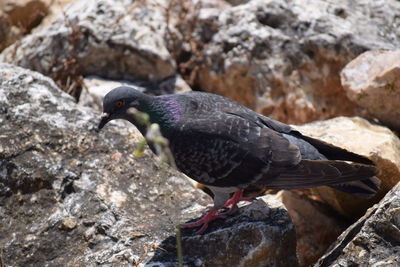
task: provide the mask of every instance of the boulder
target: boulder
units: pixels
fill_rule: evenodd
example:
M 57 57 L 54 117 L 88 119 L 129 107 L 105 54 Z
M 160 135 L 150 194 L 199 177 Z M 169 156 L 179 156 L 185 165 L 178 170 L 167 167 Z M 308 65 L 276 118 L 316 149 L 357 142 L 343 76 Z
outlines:
M 350 227 L 341 235 L 336 243 L 318 262 L 314 267 L 341 266 L 400 266 L 400 182 L 377 204 L 370 208 L 365 215 Z
M 239 266 L 243 267 L 274 266 L 297 266 L 295 229 L 284 206 L 273 196 L 264 196 L 245 207 L 240 209 L 240 211 L 231 217 L 226 218 L 222 225 L 220 221 L 216 221 L 211 224 L 212 228 L 203 235 L 190 235 L 192 230 L 183 229 L 182 241 L 183 263 L 187 266 Z M 176 240 L 174 236 L 165 240 L 159 246 L 164 249 L 157 252 L 148 264 L 150 266 L 177 266 L 176 257 Z
M 49 25 L 23 38 L 19 46 L 12 46 L 2 52 L 0 56 L 0 61 L 10 63 L 40 72 L 62 83 L 67 91 L 77 83 L 81 83 L 81 76 L 96 75 L 106 78 L 124 80 L 143 80 L 156 83 L 175 74 L 175 63 L 167 50 L 162 34 L 166 27 L 164 19 L 162 5 L 158 2 L 147 1 L 146 4 L 137 1 L 123 0 L 114 1 L 108 0 L 81 0 L 71 4 Z
M 337 238 L 349 225 L 347 220 L 327 205 L 311 198 L 305 194 L 299 194 L 299 192 L 285 191 L 280 191 L 277 195 L 277 199 L 283 203 L 289 214 L 296 230 L 297 247 L 296 248 L 299 265 L 301 267 L 311 266 L 313 264 L 321 257 Z
M 3 13 L 0 8 L 0 52 L 5 48 L 13 43 L 17 38 L 19 32 L 17 28 L 13 26 L 10 22 L 8 15 L 4 13 Z
M 357 117 L 352 118 L 344 117 L 339 117 L 329 120 L 311 123 L 300 126 L 295 126 L 295 128 L 304 134 L 320 139 L 337 146 L 367 157 L 374 161 L 380 171 L 378 176 L 381 180 L 381 189 L 372 199 L 363 199 L 357 198 L 329 187 L 320 187 L 311 189 L 319 198 L 328 203 L 335 209 L 347 217 L 354 220 L 358 218 L 365 213 L 366 209 L 378 201 L 394 186 L 400 181 L 400 139 L 391 131 L 388 128 L 371 123 L 364 119 Z
M 341 72 L 341 82 L 349 98 L 361 107 L 366 109 L 370 114 L 377 118 L 386 125 L 400 132 L 400 50 L 393 51 L 368 51 L 362 54 L 348 64 Z
M 349 0 L 329 1 L 318 0 L 316 1 L 253 0 L 249 1 L 230 1 L 238 5 L 221 11 L 217 19 L 212 15 L 209 23 L 216 23 L 216 30 L 212 37 L 204 43 L 195 72 L 196 78 L 190 87 L 227 96 L 259 112 L 287 123 L 304 123 L 319 119 L 325 119 L 340 115 L 363 115 L 367 112 L 349 100 L 340 83 L 340 72 L 347 63 L 364 51 L 374 49 L 393 49 L 400 45 L 400 37 L 397 24 L 397 12 L 400 8 L 400 2 L 393 0 L 378 2 L 371 0 L 365 0 L 354 2 Z
M 152 155 L 147 148 L 140 158 L 131 155 L 141 135 L 132 125 L 117 121 L 110 122 L 101 132 L 96 131 L 100 113 L 76 104 L 73 98 L 60 90 L 52 80 L 38 73 L 0 62 L 0 214 L 2 259 L 6 265 L 31 266 L 93 266 L 97 265 L 112 266 L 128 266 L 145 264 L 164 251 L 163 245 L 175 237 L 176 226 L 197 217 L 211 200 L 192 186 L 182 174 L 168 167 Z M 219 251 L 233 255 L 247 266 L 254 266 L 279 259 L 282 266 L 296 265 L 294 228 L 285 209 L 273 207 L 269 210 L 263 201 L 258 201 L 242 208 L 238 215 L 211 223 L 206 235 L 193 237 L 193 230 L 185 229 L 182 234 L 185 258 L 189 262 L 222 261 L 224 254 L 201 254 L 197 248 L 205 246 L 202 251 L 207 253 L 207 247 L 216 248 L 216 241 L 236 240 Z M 247 248 L 239 254 L 238 248 Z M 237 232 L 237 237 L 230 235 Z
M 9 17 L 11 24 L 17 27 L 22 28 L 25 33 L 29 32 L 42 21 L 42 20 L 48 13 L 50 4 L 54 1 L 48 0 L 0 0 L 0 10 L 3 10 Z

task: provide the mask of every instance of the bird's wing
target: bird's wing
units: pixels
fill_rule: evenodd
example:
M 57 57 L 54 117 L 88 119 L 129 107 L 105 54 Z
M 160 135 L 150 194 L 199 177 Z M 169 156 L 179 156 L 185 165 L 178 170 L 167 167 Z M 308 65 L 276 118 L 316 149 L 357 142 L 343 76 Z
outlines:
M 378 172 L 374 166 L 361 164 L 351 164 L 341 161 L 319 160 L 302 160 L 299 164 L 294 167 L 285 170 L 275 177 L 264 177 L 258 180 L 258 183 L 263 184 L 267 187 L 273 189 L 298 189 L 319 186 L 337 184 L 367 179 L 375 176 Z M 371 186 L 369 187 L 374 188 L 379 187 L 379 184 Z
M 263 127 L 250 120 L 232 114 L 220 112 L 209 115 L 199 116 L 195 119 L 189 118 L 175 126 L 175 130 L 170 142 L 177 166 L 185 174 L 203 184 L 225 187 L 246 185 L 254 182 L 268 171 L 294 166 L 301 160 L 300 151 L 279 133 L 267 127 Z

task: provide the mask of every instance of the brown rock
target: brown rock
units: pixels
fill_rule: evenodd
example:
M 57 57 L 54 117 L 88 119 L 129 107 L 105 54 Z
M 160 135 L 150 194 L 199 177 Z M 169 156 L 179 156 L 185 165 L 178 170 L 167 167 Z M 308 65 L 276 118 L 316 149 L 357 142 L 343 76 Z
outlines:
M 8 15 L 4 13 L 3 13 L 0 8 L 0 52 L 5 48 L 11 44 L 17 39 L 18 33 L 19 32 L 17 28 L 11 25 Z
M 290 191 L 282 191 L 278 193 L 278 197 L 282 202 L 288 211 L 296 230 L 297 247 L 296 249 L 299 262 L 299 266 L 309 266 L 317 261 L 326 251 L 348 225 L 346 221 L 329 207 L 320 202 L 311 199 L 305 195 L 301 195 Z
M 73 217 L 67 217 L 63 219 L 59 228 L 63 230 L 67 230 L 69 231 L 73 229 L 77 226 L 77 222 L 75 218 Z
M 10 20 L 11 24 L 20 28 L 24 29 L 24 32 L 29 32 L 33 28 L 38 25 L 47 14 L 49 10 L 49 5 L 54 1 L 48 0 L 0 0 L 0 10 L 2 10 L 9 15 Z
M 364 108 L 386 125 L 400 131 L 400 50 L 393 51 L 368 51 L 359 56 L 348 64 L 346 66 L 341 73 L 341 78 L 342 84 L 349 98 L 360 106 Z
M 194 84 L 189 84 L 194 88 L 227 96 L 259 112 L 288 123 L 301 123 L 343 115 L 365 114 L 364 110 L 349 100 L 340 83 L 340 72 L 347 62 L 366 50 L 379 48 L 392 49 L 400 45 L 399 33 L 396 21 L 397 11 L 400 7 L 400 3 L 394 0 L 379 2 L 368 0 L 358 1 L 356 5 L 346 0 L 332 1 L 294 1 L 288 2 L 283 0 L 265 1 L 254 0 L 250 1 L 232 1 L 241 4 L 221 11 L 217 21 L 217 30 L 210 40 L 205 43 L 202 51 L 203 63 L 194 71 L 197 75 Z M 215 22 L 215 18 L 211 16 L 210 21 Z
M 357 198 L 328 187 L 319 187 L 312 189 L 312 191 L 342 214 L 350 218 L 357 219 L 365 212 L 367 208 L 378 201 L 395 185 L 400 181 L 400 140 L 395 134 L 385 127 L 372 124 L 364 119 L 356 117 L 352 118 L 342 117 L 308 124 L 301 126 L 295 126 L 296 129 L 305 134 L 325 141 L 361 155 L 367 156 L 375 162 L 380 171 L 379 177 L 382 181 L 380 190 L 375 197 L 367 200 Z

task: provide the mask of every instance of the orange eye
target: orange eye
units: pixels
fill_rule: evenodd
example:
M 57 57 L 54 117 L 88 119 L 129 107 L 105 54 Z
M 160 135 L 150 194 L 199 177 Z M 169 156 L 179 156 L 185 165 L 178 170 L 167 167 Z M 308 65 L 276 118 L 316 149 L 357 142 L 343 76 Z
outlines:
M 126 103 L 122 100 L 119 100 L 115 102 L 115 106 L 119 108 L 121 107 Z

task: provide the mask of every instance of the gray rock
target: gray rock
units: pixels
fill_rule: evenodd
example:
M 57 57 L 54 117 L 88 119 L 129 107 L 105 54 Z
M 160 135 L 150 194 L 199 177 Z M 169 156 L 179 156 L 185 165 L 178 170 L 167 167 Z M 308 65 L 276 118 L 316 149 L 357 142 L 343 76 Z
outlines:
M 0 219 L 2 227 L 0 237 L 6 264 L 43 266 L 47 264 L 54 266 L 100 264 L 110 264 L 115 261 L 124 264 L 133 264 L 138 258 L 143 261 L 152 256 L 152 246 L 173 234 L 176 225 L 198 214 L 186 212 L 187 218 L 181 216 L 182 210 L 209 203 L 204 195 L 197 191 L 179 173 L 164 167 L 146 150 L 142 158 L 133 158 L 132 154 L 139 135 L 135 128 L 115 123 L 100 133 L 96 131 L 99 115 L 76 105 L 71 97 L 57 88 L 53 81 L 37 73 L 6 64 L 0 64 L 0 204 L 2 215 Z
M 252 0 L 220 12 L 217 23 L 217 31 L 205 45 L 202 51 L 203 63 L 197 71 L 197 77 L 192 87 L 225 95 L 275 119 L 290 123 L 302 123 L 320 119 L 325 119 L 340 115 L 362 115 L 366 112 L 349 100 L 340 83 L 340 71 L 348 62 L 364 51 L 372 49 L 392 49 L 400 45 L 399 21 L 397 15 L 400 6 L 400 2 L 393 0 L 384 1 L 364 0 L 355 2 L 350 0 L 328 1 L 319 0 L 315 1 Z M 211 15 L 210 21 L 215 24 L 215 18 Z
M 130 266 L 145 263 L 163 251 L 161 246 L 174 238 L 176 226 L 198 216 L 210 201 L 200 190 L 196 190 L 183 175 L 162 164 L 146 149 L 143 156 L 138 158 L 132 156 L 132 152 L 139 139 L 139 132 L 129 125 L 114 121 L 98 134 L 97 129 L 99 113 L 95 114 L 89 109 L 77 105 L 72 97 L 61 91 L 52 80 L 38 73 L 7 64 L 0 63 L 0 226 L 0 239 L 5 264 L 19 266 Z M 236 216 L 210 224 L 208 235 L 192 237 L 192 230 L 183 230 L 183 238 L 193 249 L 185 252 L 185 260 L 192 262 L 204 262 L 213 259 L 223 261 L 223 254 L 209 254 L 207 249 L 218 241 L 238 240 L 223 251 L 233 256 L 239 247 L 246 248 L 241 255 L 240 261 L 251 264 L 260 260 L 271 262 L 275 257 L 282 258 L 282 264 L 295 262 L 295 234 L 287 212 L 281 208 L 268 210 L 263 201 L 258 201 L 244 209 Z M 202 253 L 198 248 L 201 244 L 205 246 Z M 247 236 L 246 242 L 240 240 L 243 236 Z M 232 236 L 231 233 L 238 233 L 238 237 Z
M 389 192 L 381 202 L 369 209 L 367 213 L 342 234 L 333 248 L 324 255 L 315 266 L 394 266 L 400 266 L 400 183 Z
M 5 50 L 0 57 L 0 61 L 14 64 L 37 71 L 57 79 L 80 76 L 95 75 L 113 79 L 138 79 L 156 82 L 175 74 L 175 64 L 166 48 L 162 34 L 165 27 L 163 10 L 157 2 L 143 4 L 136 1 L 126 0 L 113 1 L 109 0 L 81 0 L 72 4 L 48 26 L 22 39 L 21 44 L 12 46 Z
M 295 229 L 291 222 L 288 214 L 282 203 L 272 196 L 266 196 L 241 209 L 236 215 L 224 219 L 223 224 L 219 221 L 214 222 L 212 230 L 203 235 L 189 236 L 191 230 L 183 229 L 182 245 L 184 264 L 190 266 L 240 266 L 244 267 L 273 266 L 297 266 Z M 149 266 L 155 265 L 159 262 L 163 262 L 167 266 L 176 266 L 176 239 L 171 237 L 159 245 L 165 250 L 159 250 L 148 264 Z

